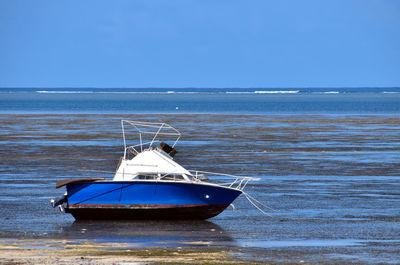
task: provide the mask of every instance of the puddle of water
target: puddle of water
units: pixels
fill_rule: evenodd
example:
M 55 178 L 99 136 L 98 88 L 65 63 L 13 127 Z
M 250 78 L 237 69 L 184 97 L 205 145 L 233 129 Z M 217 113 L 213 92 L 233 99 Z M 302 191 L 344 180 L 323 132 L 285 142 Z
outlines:
M 250 241 L 240 242 L 239 244 L 244 247 L 250 247 L 271 248 L 294 247 L 335 247 L 354 246 L 363 244 L 363 242 L 359 240 L 345 239 L 340 239 L 336 240 L 293 240 L 271 241 Z

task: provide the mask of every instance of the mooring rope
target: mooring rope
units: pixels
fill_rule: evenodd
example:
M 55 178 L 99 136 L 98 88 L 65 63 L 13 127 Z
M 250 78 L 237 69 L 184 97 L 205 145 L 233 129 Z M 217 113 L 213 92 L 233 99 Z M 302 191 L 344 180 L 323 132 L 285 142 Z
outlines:
M 272 218 L 277 218 L 267 213 L 254 203 L 249 196 L 249 195 L 246 194 L 248 193 L 244 193 L 243 191 L 243 193 L 248 201 L 257 209 L 262 213 L 265 215 L 266 215 Z
M 260 219 L 254 218 L 243 213 L 243 212 L 236 208 L 234 204 L 233 203 L 229 205 L 232 207 L 232 210 L 237 212 L 243 216 L 247 218 L 251 219 L 255 221 L 260 221 Z
M 263 214 L 266 216 L 270 217 L 270 218 L 282 220 L 282 219 L 279 218 L 272 215 L 268 213 L 263 209 L 259 206 L 260 205 L 265 208 L 269 210 L 285 216 L 290 217 L 290 216 L 272 208 L 266 205 L 248 194 L 246 192 L 242 191 L 242 192 L 246 198 L 250 203 L 250 204 Z M 231 206 L 233 210 L 238 212 L 246 217 L 256 220 L 259 220 L 246 215 L 243 213 L 232 204 L 229 206 Z M 258 202 L 259 205 L 257 205 Z
M 282 213 L 281 212 L 270 207 L 257 200 L 257 199 L 251 196 L 245 192 L 242 192 L 246 197 L 247 198 L 258 203 L 264 207 L 274 212 L 276 212 L 280 214 L 284 214 Z

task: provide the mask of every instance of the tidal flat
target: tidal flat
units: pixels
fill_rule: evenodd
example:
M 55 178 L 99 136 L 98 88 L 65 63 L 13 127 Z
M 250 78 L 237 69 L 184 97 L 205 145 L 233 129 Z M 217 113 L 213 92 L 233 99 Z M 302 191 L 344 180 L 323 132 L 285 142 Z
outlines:
M 18 264 L 101 264 L 105 265 L 112 264 L 245 264 L 248 262 L 230 260 L 228 255 L 229 251 L 214 249 L 198 249 L 157 247 L 151 248 L 130 248 L 128 244 L 120 243 L 98 243 L 48 239 L 44 240 L 35 240 L 31 239 L 17 240 L 0 240 L 0 263 L 9 265 Z
M 217 114 L 137 114 L 129 115 L 61 114 L 0 114 L 0 239 L 0 262 L 14 264 L 45 263 L 39 253 L 65 264 L 63 251 L 68 251 L 79 264 L 111 264 L 106 257 L 118 258 L 114 263 L 143 262 L 139 254 L 145 250 L 164 251 L 170 256 L 188 256 L 201 264 L 218 260 L 222 263 L 325 263 L 396 264 L 400 262 L 400 118 L 396 115 L 384 114 L 344 115 L 239 115 Z M 75 222 L 71 216 L 60 213 L 49 206 L 50 198 L 63 194 L 66 190 L 54 188 L 56 181 L 69 178 L 92 177 L 103 177 L 111 179 L 123 152 L 120 119 L 166 122 L 180 130 L 183 135 L 177 146 L 176 161 L 189 169 L 226 173 L 261 178 L 258 182 L 251 182 L 244 191 L 277 211 L 267 211 L 272 217 L 263 215 L 241 195 L 234 203 L 234 207 L 207 221 Z M 161 259 L 147 260 L 156 263 L 181 263 L 158 255 Z M 133 259 L 125 259 L 125 252 L 136 253 Z M 84 252 L 87 246 L 93 246 L 92 256 Z M 22 251 L 24 258 L 18 259 L 17 251 Z M 200 255 L 209 259 L 197 258 L 191 251 Z M 66 250 L 60 242 L 68 242 Z M 99 259 L 100 253 L 110 253 Z M 189 259 L 182 263 L 192 263 Z

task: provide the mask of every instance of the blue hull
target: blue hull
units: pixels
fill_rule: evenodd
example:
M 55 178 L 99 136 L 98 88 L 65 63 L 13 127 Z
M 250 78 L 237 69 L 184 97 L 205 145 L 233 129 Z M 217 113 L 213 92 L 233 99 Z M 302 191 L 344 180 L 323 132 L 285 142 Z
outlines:
M 70 213 L 77 219 L 205 219 L 210 218 L 219 214 L 235 200 L 241 193 L 241 191 L 229 188 L 204 184 L 177 182 L 133 181 L 126 182 L 106 181 L 67 183 L 67 206 L 66 211 Z

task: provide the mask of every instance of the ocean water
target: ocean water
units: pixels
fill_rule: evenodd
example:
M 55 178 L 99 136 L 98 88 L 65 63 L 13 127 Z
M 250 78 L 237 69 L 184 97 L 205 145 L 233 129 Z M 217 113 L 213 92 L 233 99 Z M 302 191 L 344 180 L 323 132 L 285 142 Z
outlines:
M 181 89 L 51 89 L 14 89 L 0 88 L 0 113 L 34 113 L 38 114 L 45 113 L 115 114 L 138 113 L 198 113 L 251 114 L 327 114 L 338 113 L 342 114 L 387 113 L 395 114 L 400 112 L 400 88 L 395 88 L 329 89 L 224 89 L 197 89 L 193 88 Z
M 225 248 L 233 251 L 233 258 L 264 262 L 398 264 L 400 260 L 400 89 L 331 89 L 146 89 L 79 89 L 0 89 L 0 238 L 18 239 L 25 238 L 60 238 L 98 242 L 125 242 L 131 247 L 169 246 Z M 176 161 L 189 169 L 220 172 L 260 178 L 260 181 L 250 183 L 244 190 L 250 195 L 276 211 L 265 209 L 270 216 L 263 215 L 241 195 L 234 203 L 236 211 L 230 208 L 219 215 L 206 221 L 88 222 L 75 222 L 73 218 L 50 207 L 48 200 L 65 192 L 55 188 L 56 181 L 69 178 L 92 177 L 111 177 L 123 152 L 120 119 L 166 122 L 180 130 L 183 136 L 177 147 Z

